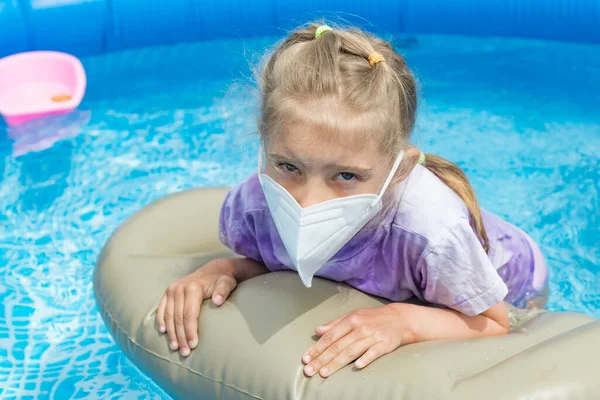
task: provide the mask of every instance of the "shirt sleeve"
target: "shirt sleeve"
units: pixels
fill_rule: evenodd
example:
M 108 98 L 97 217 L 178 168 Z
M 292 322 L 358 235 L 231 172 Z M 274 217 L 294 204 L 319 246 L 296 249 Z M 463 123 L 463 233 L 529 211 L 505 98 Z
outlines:
M 484 250 L 482 245 L 469 223 L 467 218 L 460 218 L 448 233 L 422 260 L 423 264 L 422 269 L 424 280 L 424 298 L 429 302 L 445 306 L 469 316 L 481 314 L 504 299 L 508 292 L 507 286 L 498 274 Z
M 255 230 L 255 225 L 252 217 L 245 212 L 244 191 L 244 183 L 231 189 L 227 194 L 221 209 L 219 221 L 219 238 L 222 243 L 237 254 L 254 260 L 259 262 L 263 262 L 259 249 L 258 243 Z

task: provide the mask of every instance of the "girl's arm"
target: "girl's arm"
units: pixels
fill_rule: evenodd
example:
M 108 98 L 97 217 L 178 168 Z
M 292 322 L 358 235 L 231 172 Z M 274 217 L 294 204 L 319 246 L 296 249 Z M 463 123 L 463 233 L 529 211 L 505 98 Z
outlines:
M 232 277 L 239 283 L 257 276 L 268 273 L 269 271 L 265 265 L 249 258 L 229 258 L 227 259 L 222 259 L 223 264 L 225 264 L 225 269 L 228 270 Z
M 414 343 L 433 340 L 458 339 L 502 335 L 507 334 L 510 328 L 510 323 L 506 307 L 504 302 L 500 302 L 481 314 L 474 316 L 468 316 L 453 310 L 399 303 L 389 304 L 400 314 L 408 314 L 411 322 L 409 330 L 406 334 L 406 340 L 403 344 Z

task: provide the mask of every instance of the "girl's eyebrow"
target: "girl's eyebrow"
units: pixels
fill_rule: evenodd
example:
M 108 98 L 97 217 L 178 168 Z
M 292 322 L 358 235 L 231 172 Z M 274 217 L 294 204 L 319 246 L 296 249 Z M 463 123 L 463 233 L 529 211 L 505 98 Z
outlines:
M 372 173 L 372 168 L 359 168 L 361 167 L 342 165 L 333 163 L 331 164 L 327 164 L 324 168 L 331 170 L 349 172 L 355 173 L 359 175 L 368 176 Z M 303 162 L 278 154 L 272 153 L 268 155 L 269 159 L 274 159 L 280 162 L 288 163 L 293 165 L 297 165 L 299 164 L 303 166 Z
M 349 166 L 337 164 L 333 163 L 335 164 L 329 164 L 325 166 L 327 167 L 325 168 L 339 171 L 350 172 L 356 173 L 360 175 L 370 175 L 373 169 L 369 168 L 362 168 L 354 166 Z
M 302 161 L 292 159 L 288 157 L 273 153 L 269 154 L 268 153 L 268 158 L 272 160 L 274 159 L 280 162 L 283 162 L 288 163 L 294 165 L 298 164 L 303 165 Z

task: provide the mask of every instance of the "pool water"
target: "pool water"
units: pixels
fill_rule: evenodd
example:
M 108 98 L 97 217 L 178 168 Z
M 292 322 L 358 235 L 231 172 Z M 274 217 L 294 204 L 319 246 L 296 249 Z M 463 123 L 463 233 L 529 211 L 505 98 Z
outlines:
M 275 39 L 219 41 L 131 51 L 83 60 L 89 77 L 88 92 L 78 112 L 13 129 L 0 125 L 0 367 L 0 398 L 169 398 L 156 385 L 137 370 L 116 347 L 103 324 L 93 299 L 92 274 L 97 255 L 112 231 L 131 214 L 152 201 L 173 192 L 199 186 L 232 185 L 254 171 L 257 146 L 254 125 L 257 103 L 248 83 L 251 75 L 247 62 L 254 62 Z M 394 41 L 415 70 L 422 84 L 423 98 L 414 142 L 421 147 L 457 162 L 470 176 L 483 206 L 521 227 L 539 242 L 551 269 L 549 309 L 577 311 L 600 318 L 600 46 L 508 39 L 488 39 L 440 36 L 394 37 Z

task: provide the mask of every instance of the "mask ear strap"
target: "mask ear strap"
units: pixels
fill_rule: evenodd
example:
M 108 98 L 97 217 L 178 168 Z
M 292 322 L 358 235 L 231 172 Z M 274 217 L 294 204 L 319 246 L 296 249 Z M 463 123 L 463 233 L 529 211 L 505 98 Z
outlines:
M 398 155 L 389 174 L 388 175 L 379 194 L 379 197 L 383 196 L 395 174 L 403 158 L 404 154 L 404 150 L 402 150 Z
M 258 160 L 257 170 L 259 177 L 262 172 L 263 160 L 263 149 L 262 145 L 259 145 Z

